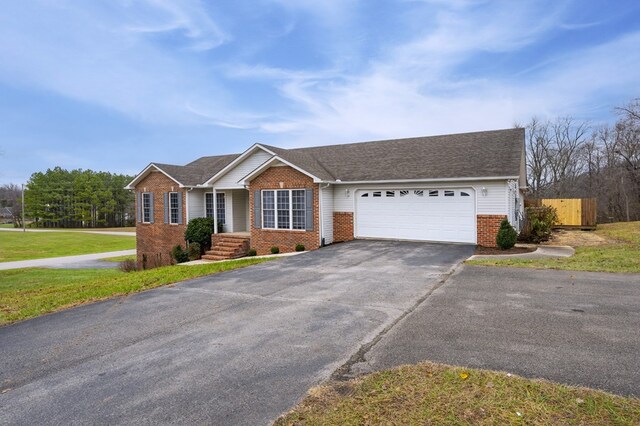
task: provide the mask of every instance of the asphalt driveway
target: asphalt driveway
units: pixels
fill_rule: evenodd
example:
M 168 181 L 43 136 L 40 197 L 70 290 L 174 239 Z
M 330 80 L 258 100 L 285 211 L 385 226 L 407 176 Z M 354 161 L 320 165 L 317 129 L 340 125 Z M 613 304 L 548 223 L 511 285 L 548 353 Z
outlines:
M 64 311 L 0 328 L 0 424 L 155 424 L 159 423 L 266 424 L 296 403 L 310 387 L 325 379 L 368 342 L 423 300 L 454 266 L 474 252 L 471 246 L 400 242 L 354 241 L 283 259 Z
M 364 356 L 364 361 L 353 366 L 353 372 L 364 372 L 427 360 L 457 365 L 507 371 L 532 378 L 545 378 L 553 381 L 602 389 L 618 394 L 640 396 L 640 275 L 463 266 L 418 307 L 399 322 Z

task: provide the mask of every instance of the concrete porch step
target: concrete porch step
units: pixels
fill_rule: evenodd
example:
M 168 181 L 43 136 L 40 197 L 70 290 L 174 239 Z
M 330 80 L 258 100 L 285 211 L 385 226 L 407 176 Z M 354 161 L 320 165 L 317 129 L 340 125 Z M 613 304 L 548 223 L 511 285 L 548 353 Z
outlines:
M 202 256 L 202 259 L 216 261 L 221 260 L 225 260 L 241 258 L 246 256 L 247 255 L 243 253 L 231 256 L 224 255 L 224 256 L 210 254 L 206 254 Z

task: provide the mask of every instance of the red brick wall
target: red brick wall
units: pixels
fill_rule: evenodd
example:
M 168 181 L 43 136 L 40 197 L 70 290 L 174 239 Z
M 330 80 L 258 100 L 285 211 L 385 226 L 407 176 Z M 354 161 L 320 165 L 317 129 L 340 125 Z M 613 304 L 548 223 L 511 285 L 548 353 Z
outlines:
M 350 241 L 354 239 L 354 229 L 353 212 L 333 212 L 333 224 L 334 242 Z
M 506 215 L 477 215 L 477 244 L 481 246 L 490 247 L 496 247 L 496 236 L 499 230 L 501 221 L 506 218 Z
M 170 253 L 175 245 L 180 244 L 185 247 L 184 235 L 186 228 L 186 195 L 182 188 L 175 182 L 159 172 L 152 172 L 135 186 L 136 198 L 136 214 L 137 258 L 138 264 L 142 266 L 143 255 L 146 255 L 146 267 L 151 267 L 172 264 Z M 182 194 L 183 212 L 183 225 L 164 224 L 164 199 L 163 194 L 166 192 L 177 192 Z M 138 222 L 137 207 L 139 200 L 138 192 L 154 192 L 154 224 Z
M 295 251 L 296 244 L 303 244 L 308 251 L 319 248 L 319 194 L 319 186 L 309 177 L 288 166 L 269 168 L 250 182 L 249 191 L 251 239 L 252 248 L 256 249 L 258 255 L 270 254 L 271 246 L 278 246 L 281 253 Z M 258 229 L 254 228 L 254 191 L 268 189 L 310 189 L 314 188 L 313 207 L 314 212 L 313 219 L 313 231 Z

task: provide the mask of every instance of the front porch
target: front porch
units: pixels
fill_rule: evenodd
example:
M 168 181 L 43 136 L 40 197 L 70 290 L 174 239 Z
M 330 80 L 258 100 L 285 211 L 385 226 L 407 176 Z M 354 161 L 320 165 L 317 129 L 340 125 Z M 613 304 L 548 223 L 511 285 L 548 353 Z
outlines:
M 187 210 L 188 220 L 200 217 L 209 217 L 214 219 L 216 223 L 216 227 L 215 234 L 221 234 L 246 233 L 248 236 L 250 229 L 249 192 L 245 189 L 220 189 L 209 188 L 205 189 L 194 189 L 188 192 L 187 202 L 188 208 Z

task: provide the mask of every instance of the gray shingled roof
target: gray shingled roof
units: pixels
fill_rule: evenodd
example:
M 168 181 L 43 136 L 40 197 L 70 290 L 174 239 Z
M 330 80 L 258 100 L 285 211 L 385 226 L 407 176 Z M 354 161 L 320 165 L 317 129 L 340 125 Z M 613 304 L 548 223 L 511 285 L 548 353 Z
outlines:
M 298 153 L 303 153 L 315 159 L 321 167 L 328 171 L 335 180 L 348 181 L 429 179 L 475 177 L 490 177 L 519 176 L 521 160 L 524 147 L 524 129 L 499 130 L 448 135 L 411 138 L 325 146 L 288 150 Z
M 228 155 L 202 157 L 184 166 L 158 163 L 152 163 L 168 174 L 180 183 L 186 186 L 193 186 L 204 183 L 239 156 L 241 154 L 232 154 Z
M 524 146 L 524 129 L 501 130 L 356 143 L 293 149 L 285 149 L 266 145 L 262 145 L 286 161 L 324 181 L 368 181 L 496 177 L 519 176 Z M 203 157 L 183 166 L 153 163 L 183 185 L 192 186 L 204 183 L 239 156 L 240 154 Z

